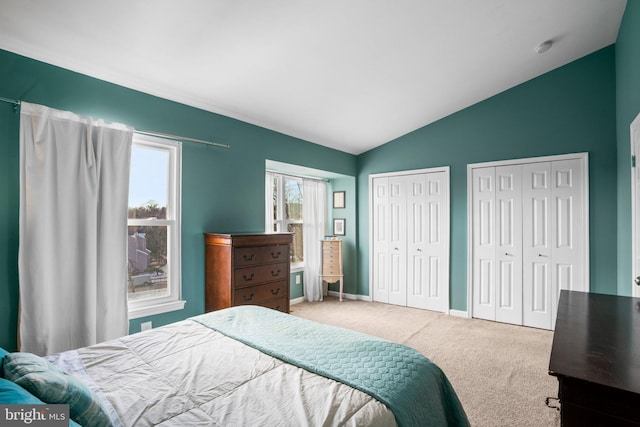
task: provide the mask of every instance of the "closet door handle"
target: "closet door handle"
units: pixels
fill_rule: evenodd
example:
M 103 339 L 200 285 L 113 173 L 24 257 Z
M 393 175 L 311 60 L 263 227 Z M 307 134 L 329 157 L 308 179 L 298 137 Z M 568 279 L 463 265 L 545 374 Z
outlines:
M 546 255 L 542 254 L 538 254 L 539 257 L 549 257 Z
M 509 253 L 505 253 L 505 256 L 515 256 L 513 254 Z

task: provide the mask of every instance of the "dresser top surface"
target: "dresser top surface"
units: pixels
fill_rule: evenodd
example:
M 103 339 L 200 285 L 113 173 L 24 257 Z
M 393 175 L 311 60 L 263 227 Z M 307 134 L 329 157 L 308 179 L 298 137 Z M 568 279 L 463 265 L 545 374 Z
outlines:
M 240 233 L 204 233 L 205 241 L 206 244 L 219 245 L 237 245 L 258 246 L 268 244 L 287 244 L 292 242 L 293 233 L 263 233 L 242 232 Z
M 560 296 L 549 369 L 550 374 L 579 379 L 640 394 L 640 298 L 607 295 L 563 290 Z

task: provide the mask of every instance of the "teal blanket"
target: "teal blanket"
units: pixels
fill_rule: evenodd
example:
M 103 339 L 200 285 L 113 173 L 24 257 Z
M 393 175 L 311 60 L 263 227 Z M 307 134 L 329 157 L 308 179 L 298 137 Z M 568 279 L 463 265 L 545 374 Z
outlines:
M 241 306 L 205 314 L 191 319 L 274 357 L 317 374 L 343 383 L 369 394 L 391 409 L 399 426 L 469 426 L 469 422 L 458 398 L 442 370 L 419 352 L 406 346 L 352 331 L 321 324 L 265 308 L 253 306 Z

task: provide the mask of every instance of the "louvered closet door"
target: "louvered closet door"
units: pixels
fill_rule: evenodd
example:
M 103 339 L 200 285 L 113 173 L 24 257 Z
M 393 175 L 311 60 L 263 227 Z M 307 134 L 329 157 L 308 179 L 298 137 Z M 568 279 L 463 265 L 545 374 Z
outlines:
M 390 223 L 389 208 L 388 185 L 388 178 L 382 177 L 372 179 L 372 208 L 374 221 L 372 221 L 372 246 L 373 250 L 372 263 L 372 289 L 374 301 L 389 303 L 389 275 L 390 255 L 388 239 Z
M 389 212 L 390 220 L 388 237 L 389 253 L 389 297 L 388 302 L 392 304 L 401 305 L 407 305 L 407 246 L 406 242 L 407 226 L 407 176 L 388 177 L 389 195 Z
M 522 321 L 522 172 L 522 165 L 516 165 L 512 166 L 502 166 L 496 168 L 496 254 L 495 258 L 496 266 L 495 284 L 496 302 L 496 321 L 521 325 Z
M 472 184 L 473 205 L 472 210 L 473 214 L 472 221 L 473 232 L 472 236 L 473 244 L 473 262 L 472 266 L 473 272 L 473 317 L 495 321 L 496 306 L 495 301 L 495 255 L 496 251 L 495 234 L 495 167 L 473 169 Z
M 424 174 L 411 175 L 407 177 L 407 293 L 407 306 L 439 311 L 447 311 L 448 295 L 443 294 L 448 291 L 448 280 L 449 276 L 447 256 L 448 222 L 449 215 L 448 210 L 447 197 L 449 189 L 446 172 L 437 172 Z

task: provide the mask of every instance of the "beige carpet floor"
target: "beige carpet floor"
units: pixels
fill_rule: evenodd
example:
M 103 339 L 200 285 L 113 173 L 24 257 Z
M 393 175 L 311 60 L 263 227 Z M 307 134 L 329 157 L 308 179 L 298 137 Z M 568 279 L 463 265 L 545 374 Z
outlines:
M 558 388 L 557 379 L 548 375 L 548 368 L 553 332 L 481 320 L 455 317 L 440 313 L 385 304 L 346 300 L 340 303 L 337 298 L 326 297 L 323 302 L 294 304 L 290 307 L 292 315 L 369 334 L 415 348 L 441 367 L 456 390 L 472 426 L 477 427 L 496 427 L 500 426 L 519 427 L 530 426 L 535 427 L 560 426 L 559 411 L 545 406 L 545 397 L 557 397 Z

